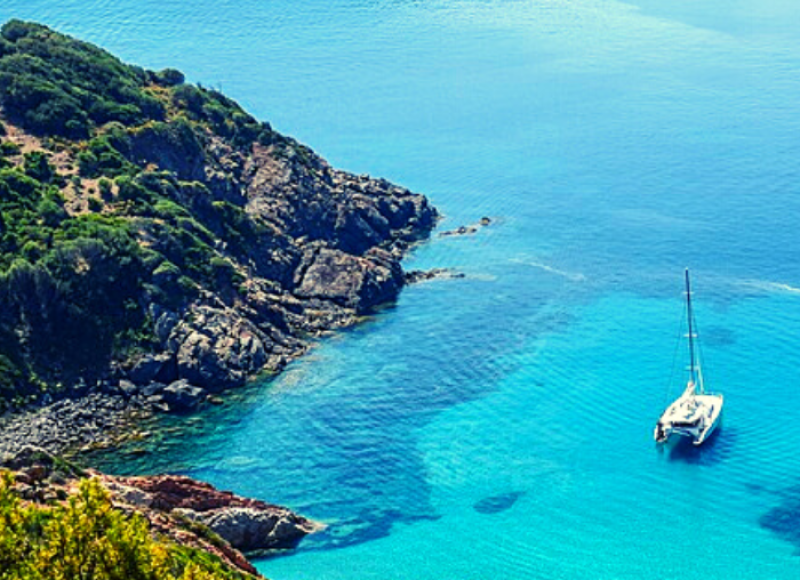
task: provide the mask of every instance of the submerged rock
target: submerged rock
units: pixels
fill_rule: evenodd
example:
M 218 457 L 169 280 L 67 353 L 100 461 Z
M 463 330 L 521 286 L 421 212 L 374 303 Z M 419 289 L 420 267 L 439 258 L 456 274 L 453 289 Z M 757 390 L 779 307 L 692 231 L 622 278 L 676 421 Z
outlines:
M 458 279 L 465 278 L 465 274 L 454 270 L 450 268 L 436 268 L 429 270 L 413 270 L 405 273 L 405 284 L 412 284 L 437 279 Z
M 457 236 L 462 236 L 476 233 L 478 230 L 478 228 L 474 226 L 461 226 L 455 229 L 444 231 L 439 234 L 440 237 Z
M 492 223 L 492 219 L 484 216 L 480 219 L 478 223 L 469 225 L 463 225 L 451 230 L 447 230 L 439 233 L 439 237 L 462 236 L 475 234 L 480 228 L 488 226 Z

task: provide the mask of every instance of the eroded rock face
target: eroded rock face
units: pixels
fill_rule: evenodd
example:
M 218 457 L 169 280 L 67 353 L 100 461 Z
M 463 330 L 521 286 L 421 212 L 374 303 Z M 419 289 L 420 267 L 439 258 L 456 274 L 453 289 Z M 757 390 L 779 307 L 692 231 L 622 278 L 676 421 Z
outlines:
M 142 386 L 149 381 L 168 383 L 180 378 L 211 392 L 238 385 L 261 371 L 276 371 L 306 350 L 309 337 L 351 324 L 378 305 L 396 299 L 405 282 L 400 260 L 410 243 L 428 235 L 438 216 L 425 197 L 382 180 L 336 170 L 305 146 L 287 141 L 279 146 L 254 144 L 247 155 L 212 136 L 206 144 L 202 162 L 206 170 L 204 179 L 188 166 L 179 168 L 205 180 L 209 198 L 183 200 L 199 212 L 217 197 L 242 206 L 250 220 L 257 224 L 240 272 L 246 278 L 233 297 L 205 293 L 183 312 L 153 311 L 154 332 L 165 351 L 143 357 L 128 369 L 126 376 Z
M 382 179 L 359 176 L 333 169 L 321 158 L 303 146 L 280 150 L 255 144 L 244 168 L 243 179 L 248 200 L 247 212 L 276 225 L 292 239 L 323 242 L 327 246 L 354 255 L 362 255 L 374 247 L 387 247 L 425 237 L 435 225 L 437 214 L 426 198 Z
M 295 292 L 299 297 L 329 300 L 337 304 L 363 312 L 376 305 L 394 298 L 403 284 L 403 275 L 398 263 L 385 251 L 375 250 L 367 257 L 354 256 L 339 250 L 323 248 L 316 251 L 310 251 L 304 259 L 305 268 L 298 268 L 298 286 Z
M 213 486 L 187 477 L 167 476 L 116 478 L 105 477 L 109 488 L 119 501 L 131 505 L 173 514 L 206 525 L 235 548 L 246 552 L 274 549 L 292 549 L 305 536 L 321 529 L 321 525 L 296 514 L 286 508 L 239 496 L 229 492 L 216 490 Z
M 175 355 L 178 376 L 195 385 L 211 390 L 216 390 L 240 384 L 249 376 L 263 367 L 267 360 L 264 342 L 268 340 L 256 326 L 233 310 L 201 306 L 195 308 L 172 330 L 168 342 Z

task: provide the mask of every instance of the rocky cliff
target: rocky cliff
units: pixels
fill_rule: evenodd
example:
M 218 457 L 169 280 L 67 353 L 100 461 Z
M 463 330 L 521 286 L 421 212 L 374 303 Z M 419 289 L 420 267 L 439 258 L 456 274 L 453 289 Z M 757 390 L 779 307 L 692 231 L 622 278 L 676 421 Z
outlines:
M 0 32 L 0 300 L 0 406 L 18 408 L 37 400 L 112 391 L 146 398 L 156 409 L 193 408 L 211 392 L 238 385 L 260 372 L 277 372 L 321 333 L 351 324 L 378 305 L 395 299 L 404 282 L 400 259 L 413 242 L 429 235 L 438 215 L 426 198 L 384 180 L 335 170 L 309 148 L 259 122 L 221 93 L 185 83 L 182 74 L 172 69 L 156 72 L 128 65 L 100 49 L 35 24 L 11 20 Z

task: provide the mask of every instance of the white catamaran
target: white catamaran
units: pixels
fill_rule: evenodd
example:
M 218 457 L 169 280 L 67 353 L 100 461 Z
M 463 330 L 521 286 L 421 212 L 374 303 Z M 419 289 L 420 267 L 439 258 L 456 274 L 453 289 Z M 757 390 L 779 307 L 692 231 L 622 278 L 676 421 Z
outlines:
M 689 381 L 682 395 L 665 410 L 655 427 L 654 436 L 657 443 L 666 443 L 673 434 L 691 438 L 694 445 L 699 446 L 707 439 L 718 425 L 721 415 L 724 400 L 722 394 L 706 393 L 704 386 L 702 373 L 695 349 L 695 341 L 697 337 L 694 331 L 696 326 L 693 316 L 688 268 L 685 273 L 689 353 Z

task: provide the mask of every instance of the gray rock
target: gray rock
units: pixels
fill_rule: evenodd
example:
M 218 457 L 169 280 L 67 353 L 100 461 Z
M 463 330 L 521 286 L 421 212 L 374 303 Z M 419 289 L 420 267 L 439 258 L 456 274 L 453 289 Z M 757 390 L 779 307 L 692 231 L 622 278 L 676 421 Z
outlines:
M 159 382 L 152 382 L 140 388 L 140 394 L 144 397 L 148 399 L 156 396 L 160 396 L 160 393 L 165 389 L 167 385 Z
M 187 411 L 195 408 L 206 398 L 206 393 L 204 389 L 191 385 L 187 380 L 184 379 L 173 382 L 162 390 L 161 395 L 164 402 L 168 405 L 171 410 L 180 411 Z
M 167 383 L 174 381 L 177 377 L 177 370 L 174 363 L 173 357 L 167 353 L 160 353 L 155 355 L 151 354 L 146 354 L 141 356 L 128 373 L 129 378 L 137 384 L 141 385 L 156 381 Z
M 236 548 L 245 551 L 251 551 L 280 548 L 285 549 L 293 548 L 309 531 L 305 526 L 301 525 L 297 517 L 286 509 L 284 513 L 271 513 L 249 507 L 227 507 L 227 508 L 199 514 L 197 519 L 206 525 Z
M 461 226 L 453 230 L 444 231 L 439 234 L 440 237 L 457 236 L 461 236 L 468 235 L 476 233 L 478 228 L 474 226 Z
M 59 454 L 76 450 L 84 445 L 104 442 L 111 431 L 126 427 L 132 413 L 137 413 L 142 409 L 136 397 L 123 397 L 119 388 L 107 389 L 111 394 L 104 392 L 89 393 L 77 400 L 64 400 L 16 415 L 0 422 L 0 456 L 4 453 L 16 453 L 27 445 L 39 447 L 50 453 Z
M 437 279 L 455 279 L 466 278 L 464 273 L 455 271 L 449 268 L 435 268 L 430 270 L 413 270 L 405 273 L 405 284 L 412 284 Z
M 155 333 L 162 345 L 166 345 L 170 334 L 173 329 L 177 324 L 179 320 L 177 315 L 172 312 L 165 311 L 160 314 L 156 320 L 154 328 Z
M 216 390 L 241 384 L 250 376 L 261 370 L 267 359 L 264 341 L 268 339 L 250 322 L 231 309 L 214 308 L 209 306 L 199 306 L 192 310 L 189 314 L 173 331 L 170 337 L 170 345 L 175 349 L 178 376 L 209 390 Z
M 129 380 L 121 379 L 119 382 L 119 391 L 126 397 L 130 397 L 134 395 L 138 390 L 136 384 Z
M 372 307 L 396 298 L 403 284 L 403 278 L 399 263 L 386 252 L 378 250 L 373 251 L 367 256 L 354 256 L 338 250 L 323 248 L 309 253 L 303 260 L 307 267 L 300 274 L 300 279 L 295 294 L 302 298 L 317 298 L 331 301 L 338 304 L 364 313 Z

